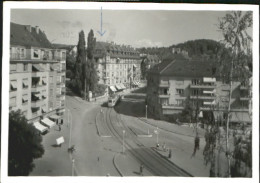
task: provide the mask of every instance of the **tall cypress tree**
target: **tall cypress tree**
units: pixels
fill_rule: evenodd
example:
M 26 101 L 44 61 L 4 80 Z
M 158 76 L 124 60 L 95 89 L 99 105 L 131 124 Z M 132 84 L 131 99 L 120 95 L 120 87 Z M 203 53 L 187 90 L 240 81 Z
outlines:
M 96 43 L 96 39 L 94 36 L 93 30 L 91 29 L 88 35 L 87 50 L 87 54 L 86 71 L 86 79 L 87 87 L 86 89 L 87 93 L 90 91 L 94 92 L 97 85 L 98 79 L 96 68 L 96 64 L 94 58 L 94 51 Z
M 85 41 L 85 36 L 83 30 L 79 33 L 79 39 L 77 47 L 77 54 L 75 66 L 75 85 L 75 91 L 79 93 L 78 94 L 82 95 L 83 90 L 84 86 L 85 72 L 86 74 L 84 67 L 86 63 L 86 58 Z

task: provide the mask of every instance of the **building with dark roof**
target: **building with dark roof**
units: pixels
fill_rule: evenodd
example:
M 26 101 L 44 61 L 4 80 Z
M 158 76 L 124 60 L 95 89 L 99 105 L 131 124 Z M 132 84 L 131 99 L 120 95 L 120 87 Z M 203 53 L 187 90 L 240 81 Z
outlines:
M 96 61 L 99 78 L 99 83 L 105 84 L 109 86 L 114 86 L 112 90 L 118 89 L 126 87 L 132 87 L 137 86 L 140 80 L 140 73 L 141 75 L 140 67 L 141 61 L 140 54 L 135 49 L 130 46 L 118 45 L 114 43 L 102 42 L 97 42 L 95 49 L 94 57 Z
M 56 120 L 61 119 L 65 109 L 65 90 L 66 50 L 61 49 L 57 49 L 50 43 L 45 34 L 39 27 L 33 27 L 29 25 L 23 25 L 11 23 L 10 32 L 10 76 L 9 109 L 14 110 L 20 109 L 23 113 L 30 123 L 34 123 L 37 129 L 41 130 L 47 129 L 41 124 L 45 122 L 50 124 L 50 119 Z
M 177 54 L 173 60 L 160 63 L 148 71 L 147 82 L 147 100 L 148 110 L 152 113 L 157 115 L 157 117 L 162 118 L 166 115 L 170 115 L 182 112 L 188 105 L 198 109 L 199 112 L 208 111 L 215 111 L 215 114 L 222 115 L 227 111 L 229 94 L 230 85 L 222 82 L 217 71 L 214 61 L 187 58 Z M 249 86 L 237 81 L 233 82 L 231 104 L 231 112 L 235 117 L 231 118 L 231 122 L 237 123 L 239 120 L 237 116 L 243 116 L 240 122 L 250 123 L 249 112 L 250 99 Z

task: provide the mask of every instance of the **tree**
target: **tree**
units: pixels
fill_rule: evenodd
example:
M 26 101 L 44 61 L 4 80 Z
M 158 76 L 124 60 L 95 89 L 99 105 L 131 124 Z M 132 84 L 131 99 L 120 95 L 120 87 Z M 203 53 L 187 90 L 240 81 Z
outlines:
M 230 134 L 229 134 L 231 103 L 231 99 L 233 87 L 233 82 L 236 80 L 241 81 L 241 78 L 245 78 L 245 76 L 247 81 L 250 74 L 250 69 L 248 69 L 248 58 L 250 58 L 251 52 L 250 43 L 252 39 L 248 33 L 248 31 L 252 26 L 252 12 L 232 11 L 234 12 L 227 13 L 224 17 L 219 20 L 219 30 L 222 32 L 224 39 L 222 42 L 229 51 L 227 56 L 228 60 L 223 59 L 224 52 L 221 53 L 220 58 L 220 72 L 224 80 L 229 83 L 229 93 L 227 114 L 226 123 L 226 155 L 228 162 L 228 176 L 231 177 L 231 160 L 232 156 L 229 139 Z M 224 68 L 229 70 L 228 72 L 224 71 Z
M 85 42 L 85 37 L 83 29 L 79 34 L 79 39 L 77 47 L 77 54 L 75 66 L 75 82 L 74 91 L 78 94 L 82 96 L 82 94 L 84 86 L 84 81 L 85 77 L 84 72 L 84 66 L 86 63 L 86 59 Z
M 32 124 L 28 124 L 26 119 L 24 115 L 22 114 L 20 110 L 15 111 L 11 111 L 9 114 L 9 136 L 8 159 L 8 172 L 9 176 L 27 176 L 33 170 L 34 166 L 33 160 L 41 157 L 44 153 L 44 149 L 41 143 L 43 139 L 37 130 Z
M 141 71 L 142 79 L 146 79 L 147 73 L 147 63 L 145 58 L 144 58 L 141 63 Z
M 94 92 L 97 86 L 98 78 L 96 68 L 96 64 L 94 58 L 94 51 L 96 43 L 96 39 L 94 36 L 93 30 L 91 29 L 88 35 L 87 50 L 87 61 L 84 67 L 85 81 L 84 79 L 85 85 L 85 89 L 84 87 L 85 93 L 85 94 L 89 92 L 90 91 Z M 85 98 L 86 100 L 86 95 Z

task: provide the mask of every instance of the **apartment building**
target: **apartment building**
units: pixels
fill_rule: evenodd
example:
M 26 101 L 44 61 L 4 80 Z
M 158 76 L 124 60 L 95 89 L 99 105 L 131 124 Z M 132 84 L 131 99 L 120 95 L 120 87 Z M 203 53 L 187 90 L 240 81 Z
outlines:
M 147 103 L 149 111 L 161 118 L 165 115 L 169 115 L 182 112 L 188 105 L 198 109 L 198 107 L 201 114 L 204 111 L 214 111 L 215 118 L 220 116 L 225 118 L 228 105 L 229 91 L 230 87 L 228 83 L 223 83 L 218 75 L 213 61 L 208 60 L 206 61 L 190 59 L 181 55 L 175 55 L 175 59 L 171 61 L 166 61 L 157 65 L 148 72 L 147 85 Z M 233 82 L 231 104 L 231 122 L 236 123 L 244 122 L 247 123 L 251 123 L 251 119 L 249 114 L 250 100 L 251 102 L 250 91 L 250 82 L 237 82 Z
M 38 127 L 39 127 L 41 121 L 45 121 L 50 122 L 51 118 L 54 121 L 62 119 L 63 114 L 65 111 L 65 85 L 66 55 L 66 51 L 61 49 L 55 49 L 51 43 L 48 40 L 44 32 L 37 27 L 33 27 L 29 25 L 23 25 L 11 23 L 10 40 L 10 75 L 9 110 L 15 110 L 20 109 L 28 120 L 29 123 L 37 123 Z
M 140 68 L 141 60 L 139 53 L 133 48 L 129 46 L 121 45 L 117 45 L 113 43 L 103 42 L 97 42 L 96 44 L 94 57 L 96 61 L 97 65 L 97 70 L 99 78 L 99 83 L 102 84 L 108 85 L 113 92 L 123 89 L 128 88 L 134 87 L 138 85 L 140 80 L 141 72 Z

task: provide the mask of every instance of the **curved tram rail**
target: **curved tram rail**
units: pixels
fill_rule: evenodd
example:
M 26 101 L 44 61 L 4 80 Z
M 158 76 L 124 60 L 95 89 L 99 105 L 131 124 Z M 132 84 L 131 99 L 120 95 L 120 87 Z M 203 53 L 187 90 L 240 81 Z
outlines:
M 174 176 L 191 177 L 192 175 L 187 172 L 176 165 L 167 159 L 163 157 L 158 153 L 150 148 L 144 146 L 137 138 L 133 133 L 124 123 L 121 119 L 119 115 L 120 114 L 117 114 L 113 108 L 106 108 L 106 117 L 105 115 L 106 120 L 105 120 L 109 130 L 119 143 L 122 143 L 123 133 L 124 129 L 126 133 L 124 143 L 125 148 L 129 151 L 132 156 L 141 163 L 144 164 L 145 168 L 150 171 L 153 175 L 160 176 Z M 116 122 L 118 126 L 114 124 L 112 124 Z

